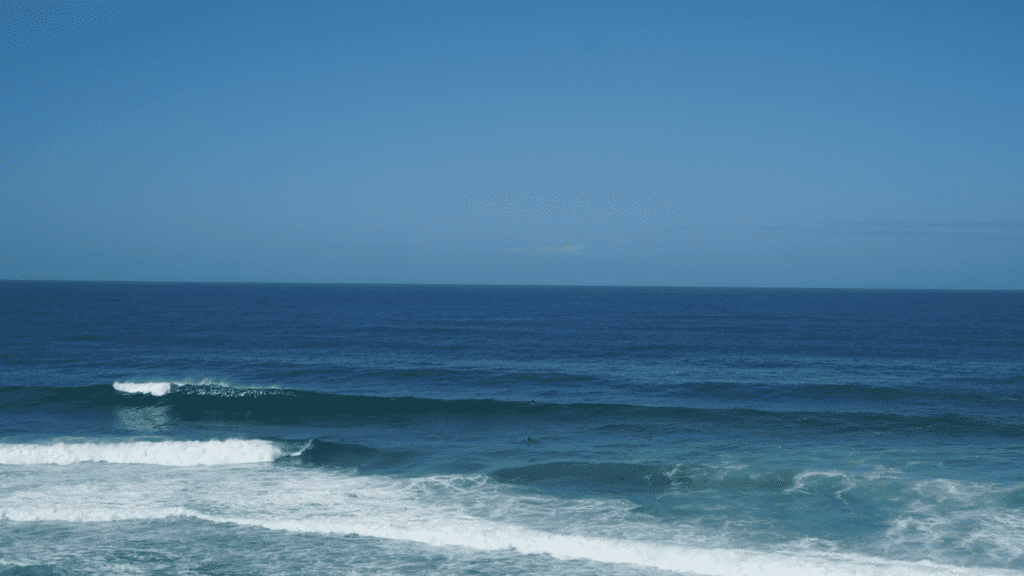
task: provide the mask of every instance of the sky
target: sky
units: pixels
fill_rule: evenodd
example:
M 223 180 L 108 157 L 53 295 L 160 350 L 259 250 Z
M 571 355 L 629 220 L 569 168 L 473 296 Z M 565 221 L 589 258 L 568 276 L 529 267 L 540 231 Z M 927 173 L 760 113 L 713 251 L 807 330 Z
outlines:
M 1017 2 L 732 2 L 511 2 L 175 1 L 156 3 L 2 1 L 0 5 L 0 279 L 972 289 L 1024 289 L 1024 4 Z

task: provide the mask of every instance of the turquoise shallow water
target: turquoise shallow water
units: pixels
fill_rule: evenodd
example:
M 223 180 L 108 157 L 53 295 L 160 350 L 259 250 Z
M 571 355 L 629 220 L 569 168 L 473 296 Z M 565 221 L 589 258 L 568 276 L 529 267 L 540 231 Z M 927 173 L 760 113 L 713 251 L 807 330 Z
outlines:
M 1024 570 L 1024 427 L 1024 292 L 1009 292 L 2 282 L 0 291 L 0 573 L 324 574 L 377 573 L 444 574 L 872 574 L 1019 573 Z

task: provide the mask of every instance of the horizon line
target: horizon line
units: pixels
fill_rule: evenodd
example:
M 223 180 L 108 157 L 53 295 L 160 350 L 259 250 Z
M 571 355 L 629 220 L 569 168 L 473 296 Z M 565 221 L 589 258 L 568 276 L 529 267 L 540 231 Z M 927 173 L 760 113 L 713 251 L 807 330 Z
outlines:
M 468 287 L 551 288 L 625 288 L 731 290 L 828 290 L 861 291 L 972 291 L 1024 292 L 1024 288 L 919 288 L 897 287 L 819 287 L 797 286 L 713 286 L 691 285 L 639 285 L 617 284 L 518 284 L 496 283 L 422 283 L 400 282 L 313 282 L 291 281 L 216 281 L 194 280 L 103 280 L 63 279 L 0 279 L 0 283 L 85 283 L 100 284 L 106 283 L 135 284 L 210 284 L 233 285 L 297 285 L 320 286 L 381 286 L 404 287 Z

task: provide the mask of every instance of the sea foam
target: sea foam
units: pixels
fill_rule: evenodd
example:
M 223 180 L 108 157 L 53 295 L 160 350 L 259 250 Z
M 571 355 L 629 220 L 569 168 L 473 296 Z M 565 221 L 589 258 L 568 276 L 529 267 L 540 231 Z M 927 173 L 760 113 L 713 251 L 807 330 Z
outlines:
M 769 552 L 737 549 L 702 548 L 660 543 L 549 533 L 473 519 L 448 520 L 435 527 L 420 527 L 383 520 L 369 523 L 337 518 L 306 519 L 302 520 L 234 517 L 202 513 L 182 507 L 147 510 L 139 509 L 76 509 L 40 508 L 0 509 L 0 520 L 21 521 L 109 522 L 136 519 L 152 520 L 173 517 L 188 517 L 215 523 L 225 523 L 291 532 L 331 534 L 356 534 L 394 540 L 413 541 L 430 545 L 457 546 L 489 551 L 512 550 L 528 554 L 546 554 L 559 559 L 586 559 L 606 563 L 631 564 L 690 574 L 724 576 L 728 575 L 761 576 L 801 574 L 828 576 L 913 576 L 937 575 L 1010 576 L 1019 572 L 995 568 L 972 568 L 943 565 L 925 561 L 909 562 L 869 557 L 858 554 Z
M 285 454 L 281 449 L 270 441 L 230 439 L 228 440 L 101 443 L 9 444 L 0 444 L 0 465 L 27 465 L 50 464 L 65 465 L 88 461 L 127 464 L 150 464 L 168 466 L 216 465 L 270 462 Z
M 362 536 L 440 546 L 457 546 L 484 551 L 515 551 L 525 554 L 545 554 L 557 559 L 579 559 L 650 567 L 682 573 L 713 575 L 932 575 L 936 574 L 1007 575 L 1020 572 L 997 568 L 952 566 L 926 561 L 906 561 L 854 552 L 818 551 L 791 545 L 765 549 L 745 549 L 695 538 L 697 527 L 674 527 L 629 513 L 630 505 L 616 500 L 593 499 L 567 500 L 514 493 L 480 475 L 419 478 L 394 478 L 285 467 L 265 467 L 253 478 L 253 470 L 208 468 L 167 470 L 137 469 L 130 477 L 112 468 L 91 470 L 88 482 L 70 486 L 65 484 L 29 485 L 11 494 L 0 494 L 0 519 L 12 521 L 112 522 L 180 517 L 288 532 Z M 39 477 L 48 483 L 54 474 Z
M 113 386 L 115 390 L 126 393 L 134 393 L 149 394 L 155 396 L 162 396 L 168 393 L 171 389 L 173 383 L 169 382 L 147 382 L 143 383 L 125 382 L 114 382 Z

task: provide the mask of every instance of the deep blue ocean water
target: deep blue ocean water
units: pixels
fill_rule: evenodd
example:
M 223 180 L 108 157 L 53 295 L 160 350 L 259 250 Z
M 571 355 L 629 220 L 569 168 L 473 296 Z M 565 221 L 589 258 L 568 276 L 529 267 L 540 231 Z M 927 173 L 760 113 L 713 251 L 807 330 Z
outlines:
M 1024 292 L 28 282 L 0 282 L 0 574 L 1020 574 L 1024 565 Z

